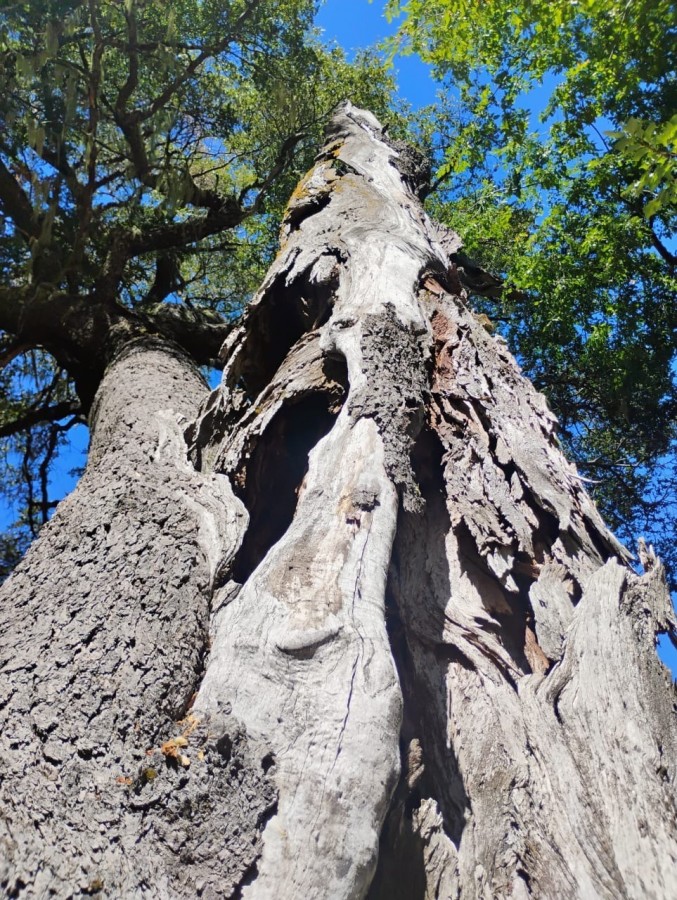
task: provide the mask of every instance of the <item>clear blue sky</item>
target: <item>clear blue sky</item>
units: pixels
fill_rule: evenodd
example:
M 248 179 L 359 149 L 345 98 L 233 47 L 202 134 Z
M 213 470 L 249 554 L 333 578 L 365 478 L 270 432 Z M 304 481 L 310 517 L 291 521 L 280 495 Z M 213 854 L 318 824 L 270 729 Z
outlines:
M 388 23 L 383 14 L 384 1 L 376 0 L 372 4 L 365 0 L 325 0 L 316 21 L 326 42 L 335 42 L 344 48 L 351 58 L 358 49 L 370 46 L 395 33 L 396 23 Z M 394 60 L 399 95 L 415 107 L 434 102 L 437 88 L 430 74 L 428 67 L 415 57 L 405 57 Z M 71 432 L 73 438 L 72 447 L 61 455 L 60 464 L 52 479 L 52 487 L 55 496 L 64 495 L 74 488 L 77 479 L 72 473 L 72 469 L 83 466 L 87 447 L 87 428 L 79 426 Z M 660 655 L 677 678 L 677 651 L 664 637 L 661 641 Z M 0 508 L 0 529 L 14 520 L 14 511 Z M 535 95 L 529 99 L 533 102 L 533 113 L 542 110 L 545 101 L 542 96 Z
M 321 9 L 316 21 L 319 28 L 323 29 L 323 38 L 329 42 L 334 41 L 345 49 L 351 58 L 357 50 L 371 46 L 394 34 L 396 30 L 396 22 L 389 23 L 382 12 L 386 1 L 376 0 L 371 3 L 366 0 L 326 0 Z M 414 56 L 400 57 L 395 60 L 396 77 L 400 96 L 416 108 L 434 102 L 437 88 L 430 74 L 429 68 Z

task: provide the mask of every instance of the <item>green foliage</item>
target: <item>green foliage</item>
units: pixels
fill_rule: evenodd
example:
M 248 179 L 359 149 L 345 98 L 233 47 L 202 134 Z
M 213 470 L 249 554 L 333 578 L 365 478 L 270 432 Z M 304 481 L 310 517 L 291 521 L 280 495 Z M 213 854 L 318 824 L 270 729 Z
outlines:
M 83 422 L 78 414 L 79 404 L 70 384 L 48 355 L 37 349 L 18 355 L 0 371 L 0 480 L 4 502 L 14 511 L 14 525 L 9 531 L 0 534 L 0 582 L 10 572 L 40 528 L 48 519 L 56 504 L 51 494 L 50 472 L 59 452 L 69 442 L 72 427 Z
M 177 257 L 174 279 L 178 287 L 185 279 L 180 267 L 200 243 L 225 229 L 205 226 L 204 218 L 226 199 L 241 207 L 242 221 L 265 211 L 279 214 L 280 198 L 299 166 L 289 165 L 312 152 L 329 109 L 345 95 L 383 109 L 392 88 L 383 66 L 374 57 L 363 57 L 350 66 L 338 51 L 325 51 L 309 33 L 315 5 L 311 0 L 275 0 L 239 2 L 187 0 L 167 6 L 150 0 L 33 2 L 12 5 L 0 18 L 0 64 L 4 87 L 0 103 L 0 157 L 29 200 L 37 222 L 19 221 L 27 218 L 4 191 L 3 219 L 12 222 L 6 240 L 16 243 L 16 229 L 28 231 L 28 248 L 4 247 L 17 273 L 80 292 L 93 289 L 103 270 L 112 268 L 128 302 L 138 301 L 154 282 L 157 253 L 166 249 Z M 139 247 L 116 260 L 111 252 L 111 236 L 120 234 Z M 194 220 L 195 232 L 174 239 L 169 227 Z M 192 260 L 187 275 L 198 285 L 200 269 Z
M 547 394 L 563 425 L 563 436 L 586 475 L 593 479 L 592 490 L 610 521 L 630 543 L 650 519 L 662 554 L 677 572 L 677 483 L 674 476 L 677 320 L 674 238 L 677 215 L 677 15 L 672 0 L 578 0 L 516 0 L 410 0 L 406 4 L 391 0 L 388 11 L 405 14 L 396 45 L 419 53 L 433 66 L 447 90 L 438 108 L 425 112 L 423 131 L 438 160 L 438 193 L 429 200 L 433 213 L 460 232 L 470 253 L 487 269 L 504 275 L 507 284 L 500 302 L 479 298 L 483 311 L 497 321 L 531 377 Z M 537 118 L 529 108 L 545 94 L 549 99 Z
M 58 326 L 64 302 L 82 301 L 79 310 L 116 310 L 151 321 L 159 302 L 181 303 L 231 320 L 251 297 L 275 250 L 283 208 L 300 174 L 310 166 L 329 112 L 344 97 L 384 115 L 390 108 L 392 80 L 383 61 L 365 53 L 349 64 L 340 50 L 323 48 L 312 29 L 316 0 L 124 0 L 27 0 L 2 6 L 0 17 L 0 326 L 0 438 L 4 443 L 4 492 L 18 510 L 21 527 L 33 533 L 51 509 L 48 474 L 69 422 L 80 415 L 75 389 L 82 395 L 83 360 L 49 332 L 50 321 Z M 37 338 L 25 325 L 41 318 L 47 323 Z M 86 314 L 74 328 L 87 331 Z
M 664 123 L 647 122 L 636 118 L 627 119 L 621 132 L 611 132 L 609 136 L 614 139 L 614 152 L 632 163 L 637 170 L 638 177 L 627 190 L 627 197 L 632 198 L 651 197 L 644 203 L 644 216 L 650 219 L 660 213 L 677 209 L 677 113 Z

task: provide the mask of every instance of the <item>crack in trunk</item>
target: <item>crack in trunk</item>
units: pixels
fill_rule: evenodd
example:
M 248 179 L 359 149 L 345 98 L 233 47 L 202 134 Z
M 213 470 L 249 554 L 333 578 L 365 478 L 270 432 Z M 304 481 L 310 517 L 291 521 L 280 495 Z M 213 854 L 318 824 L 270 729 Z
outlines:
M 223 384 L 206 398 L 197 374 L 175 348 L 137 347 L 110 369 L 98 395 L 88 473 L 3 589 L 7 634 L 0 684 L 2 784 L 0 838 L 9 860 L 0 874 L 7 892 L 43 893 L 54 883 L 86 895 L 103 885 L 111 896 L 240 896 L 248 900 L 515 897 L 666 897 L 675 892 L 675 699 L 653 650 L 655 634 L 675 626 L 660 563 L 648 555 L 646 575 L 635 575 L 557 445 L 555 418 L 501 343 L 489 336 L 467 307 L 455 266 L 461 239 L 429 221 L 413 191 L 424 172 L 418 159 L 387 139 L 375 118 L 348 105 L 340 107 L 328 129 L 327 144 L 289 204 L 280 254 L 245 316 L 223 345 Z M 68 560 L 71 569 L 54 572 L 55 558 Z

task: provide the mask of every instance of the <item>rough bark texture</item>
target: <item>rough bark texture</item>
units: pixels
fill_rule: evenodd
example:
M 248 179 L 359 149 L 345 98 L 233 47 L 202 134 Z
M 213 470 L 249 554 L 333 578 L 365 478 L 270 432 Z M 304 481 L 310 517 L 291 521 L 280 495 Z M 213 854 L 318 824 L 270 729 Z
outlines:
M 43 897 L 75 895 L 193 897 L 199 884 L 204 896 L 229 894 L 255 860 L 262 824 L 274 808 L 276 792 L 265 771 L 268 749 L 249 743 L 242 727 L 223 709 L 209 720 L 187 711 L 201 677 L 208 644 L 210 583 L 218 560 L 242 527 L 243 514 L 224 477 L 197 473 L 188 463 L 180 423 L 194 414 L 207 389 L 190 362 L 168 345 L 132 344 L 109 369 L 92 411 L 92 441 L 86 473 L 74 493 L 60 507 L 34 547 L 2 589 L 0 665 L 0 884 L 9 896 Z
M 491 337 L 468 309 L 452 259 L 461 242 L 426 219 L 415 193 L 425 168 L 413 153 L 388 142 L 375 118 L 346 105 L 334 117 L 324 150 L 289 202 L 278 258 L 240 327 L 223 348 L 224 380 L 195 416 L 202 389 L 190 366 L 167 347 L 134 347 L 108 370 L 94 414 L 94 443 L 86 476 L 5 588 L 2 613 L 14 631 L 3 667 L 2 735 L 4 883 L 18 896 L 93 894 L 157 897 L 329 898 L 672 897 L 677 891 L 675 692 L 654 651 L 656 633 L 674 628 L 661 566 L 649 553 L 644 576 L 634 573 L 557 446 L 554 418 L 498 338 Z M 182 438 L 176 414 L 192 421 Z

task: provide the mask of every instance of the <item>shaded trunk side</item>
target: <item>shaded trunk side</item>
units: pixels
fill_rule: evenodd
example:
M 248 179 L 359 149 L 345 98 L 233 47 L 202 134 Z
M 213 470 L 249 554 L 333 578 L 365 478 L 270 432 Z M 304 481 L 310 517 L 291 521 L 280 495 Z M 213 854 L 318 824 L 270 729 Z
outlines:
M 674 894 L 677 845 L 675 788 L 676 732 L 674 687 L 655 654 L 656 633 L 675 628 L 661 565 L 649 555 L 643 578 L 632 572 L 583 492 L 578 474 L 557 449 L 552 417 L 501 344 L 487 334 L 468 310 L 427 286 L 421 298 L 430 305 L 436 346 L 428 429 L 419 446 L 432 441 L 443 482 L 428 499 L 424 516 L 401 515 L 389 578 L 389 595 L 400 637 L 399 665 L 405 697 L 405 741 L 409 761 L 401 794 L 386 827 L 381 866 L 370 897 L 670 897 Z M 399 860 L 413 854 L 419 861 L 415 885 L 398 871 Z
M 200 374 L 182 354 L 167 344 L 138 342 L 125 349 L 108 369 L 91 412 L 92 442 L 86 473 L 2 589 L 0 772 L 0 881 L 9 897 L 133 896 L 150 891 L 152 896 L 194 896 L 196 883 L 234 891 L 258 853 L 260 826 L 273 809 L 276 795 L 260 764 L 267 750 L 249 746 L 242 728 L 227 715 L 198 723 L 188 711 L 208 652 L 209 604 L 215 565 L 244 528 L 247 516 L 223 477 L 198 475 L 188 463 L 181 428 L 207 392 Z M 225 817 L 229 824 L 225 841 L 221 828 Z

